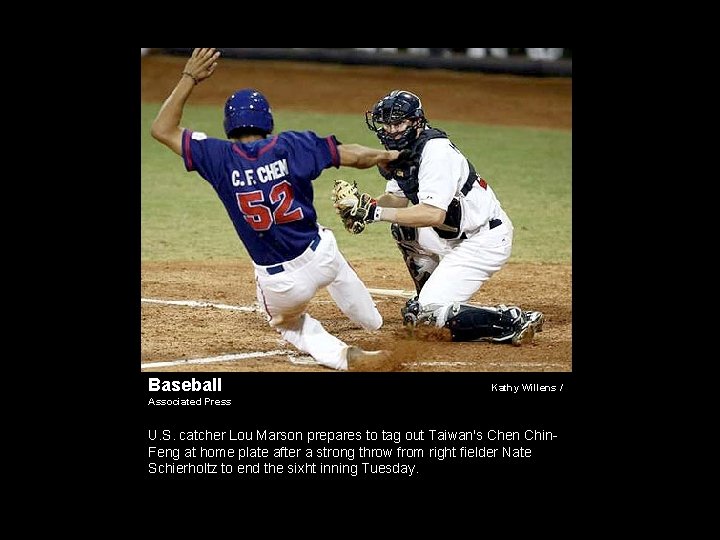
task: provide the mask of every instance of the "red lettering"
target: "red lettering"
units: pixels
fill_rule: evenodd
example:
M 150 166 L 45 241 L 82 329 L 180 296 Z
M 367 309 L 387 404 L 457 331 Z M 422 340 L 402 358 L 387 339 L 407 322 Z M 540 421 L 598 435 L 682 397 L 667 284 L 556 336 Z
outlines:
M 245 220 L 255 231 L 267 231 L 274 224 L 282 224 L 300 220 L 304 217 L 301 206 L 291 210 L 294 200 L 292 187 L 286 180 L 278 184 L 274 185 L 270 193 L 270 202 L 274 204 L 279 203 L 273 212 L 264 203 L 264 193 L 260 190 L 236 194 L 237 202 Z

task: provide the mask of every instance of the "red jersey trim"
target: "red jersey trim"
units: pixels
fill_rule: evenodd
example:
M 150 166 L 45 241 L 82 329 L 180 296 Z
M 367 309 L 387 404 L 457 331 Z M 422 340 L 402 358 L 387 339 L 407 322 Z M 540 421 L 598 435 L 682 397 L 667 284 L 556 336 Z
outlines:
M 252 161 L 257 161 L 259 157 L 274 147 L 278 140 L 278 136 L 274 136 L 269 144 L 268 144 L 259 151 L 257 157 L 252 157 L 247 155 L 244 151 L 240 149 L 239 144 L 241 143 L 236 143 L 231 147 L 235 152 L 245 159 Z
M 339 154 L 337 147 L 334 141 L 332 136 L 325 137 L 331 153 L 332 164 L 336 167 L 339 167 L 340 163 Z
M 184 148 L 183 156 L 187 170 L 190 171 L 194 170 L 191 152 L 191 147 L 190 143 L 191 139 L 192 131 L 185 129 L 183 135 L 183 150 Z

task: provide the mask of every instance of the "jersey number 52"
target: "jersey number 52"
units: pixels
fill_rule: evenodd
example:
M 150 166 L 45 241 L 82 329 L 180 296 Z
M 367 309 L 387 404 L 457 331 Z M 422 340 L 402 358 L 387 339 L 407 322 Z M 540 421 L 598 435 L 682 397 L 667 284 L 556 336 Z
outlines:
M 236 194 L 238 205 L 246 221 L 255 231 L 267 231 L 274 224 L 283 224 L 303 219 L 304 215 L 301 206 L 293 209 L 294 197 L 292 187 L 287 180 L 273 186 L 269 194 L 270 204 L 277 205 L 272 211 L 265 203 L 265 194 L 260 190 Z

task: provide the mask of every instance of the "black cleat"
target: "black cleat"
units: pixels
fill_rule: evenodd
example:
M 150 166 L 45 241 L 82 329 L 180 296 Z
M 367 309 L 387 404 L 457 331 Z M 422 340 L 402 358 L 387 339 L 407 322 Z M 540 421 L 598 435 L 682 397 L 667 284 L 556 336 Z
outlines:
M 520 327 L 514 334 L 511 339 L 511 343 L 516 346 L 531 342 L 535 334 L 535 328 L 532 323 L 529 319 L 525 319 L 525 320 Z
M 525 316 L 530 322 L 534 328 L 535 332 L 542 332 L 545 319 L 544 314 L 538 311 L 526 311 Z

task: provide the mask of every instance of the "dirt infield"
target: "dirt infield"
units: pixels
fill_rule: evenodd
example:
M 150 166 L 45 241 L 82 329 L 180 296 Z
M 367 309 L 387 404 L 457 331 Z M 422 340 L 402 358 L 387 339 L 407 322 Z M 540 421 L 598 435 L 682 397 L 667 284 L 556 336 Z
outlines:
M 382 93 L 395 87 L 418 91 L 432 118 L 507 125 L 521 125 L 570 130 L 572 125 L 572 79 L 530 78 L 444 71 L 300 63 L 225 60 L 210 84 L 197 87 L 192 102 L 221 105 L 232 91 L 249 85 L 261 89 L 275 108 L 282 108 L 360 114 Z M 356 367 L 361 371 L 571 371 L 572 320 L 571 291 L 572 271 L 570 265 L 518 264 L 510 263 L 486 283 L 471 301 L 484 304 L 507 303 L 544 311 L 546 318 L 545 328 L 531 344 L 520 347 L 482 343 L 451 343 L 443 332 L 419 338 L 408 336 L 401 325 L 400 308 L 405 302 L 401 298 L 377 297 L 377 304 L 386 324 L 379 332 L 368 333 L 352 326 L 324 291 L 310 305 L 309 312 L 330 331 L 345 341 L 369 348 L 388 348 L 394 352 L 391 360 L 381 363 L 369 363 Z M 142 366 L 147 371 L 330 371 L 308 362 L 267 325 L 261 312 L 223 310 L 211 307 L 186 307 L 142 303 L 141 363 L 212 357 L 227 354 L 281 351 L 275 355 L 245 359 L 238 361 L 164 367 Z M 142 262 L 141 291 L 143 298 L 205 301 L 239 306 L 254 307 L 255 293 L 251 262 L 244 260 L 236 262 Z M 160 102 L 169 94 L 178 79 L 186 59 L 148 56 L 142 59 L 142 101 Z M 411 289 L 411 281 L 399 255 L 396 262 L 350 261 L 369 288 Z

